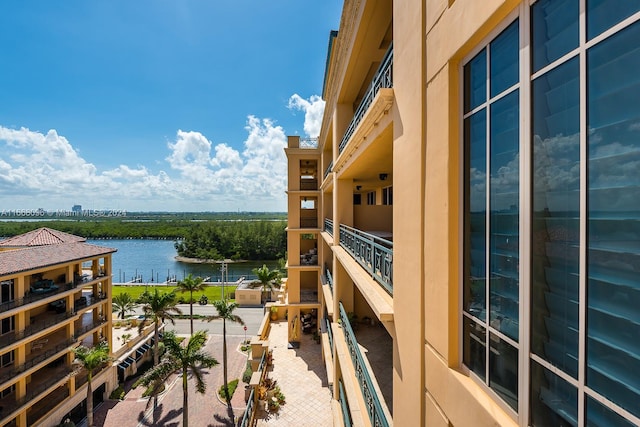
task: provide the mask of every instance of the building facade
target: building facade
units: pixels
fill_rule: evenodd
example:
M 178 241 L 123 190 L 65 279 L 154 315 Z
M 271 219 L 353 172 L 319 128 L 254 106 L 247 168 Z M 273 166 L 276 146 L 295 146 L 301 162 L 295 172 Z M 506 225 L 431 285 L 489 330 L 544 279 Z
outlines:
M 286 286 L 290 340 L 295 342 L 309 318 L 322 333 L 324 358 L 335 401 L 336 423 L 345 425 L 450 426 L 640 426 L 640 319 L 636 302 L 640 300 L 640 102 L 640 2 L 620 0 L 345 0 L 339 30 L 331 33 L 323 94 L 326 105 L 318 141 L 304 141 L 292 136 L 286 150 L 289 167 L 288 281 Z
M 45 228 L 0 241 L 0 320 L 2 328 L 0 338 L 0 425 L 21 427 L 34 426 L 56 426 L 72 414 L 82 417 L 86 398 L 87 374 L 73 365 L 74 356 L 73 349 L 79 345 L 90 347 L 100 340 L 106 340 L 112 350 L 111 305 L 112 266 L 111 255 L 117 250 L 86 243 L 84 238 Z M 107 364 L 94 373 L 92 384 L 95 402 L 101 401 L 117 384 L 115 367 Z

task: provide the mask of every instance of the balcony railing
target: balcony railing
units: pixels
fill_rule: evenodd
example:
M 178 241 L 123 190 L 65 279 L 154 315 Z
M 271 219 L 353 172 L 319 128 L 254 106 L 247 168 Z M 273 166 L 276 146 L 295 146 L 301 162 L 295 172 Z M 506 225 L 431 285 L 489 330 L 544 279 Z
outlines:
M 357 109 L 352 120 L 344 134 L 339 146 L 339 152 L 341 153 L 345 147 L 371 105 L 380 88 L 393 88 L 393 82 L 392 70 L 393 62 L 393 44 L 391 44 L 364 97 Z
M 331 322 L 327 314 L 325 312 L 325 316 L 323 318 L 327 332 L 330 348 L 332 352 L 333 350 L 333 335 L 331 327 Z
M 0 384 L 2 384 L 31 368 L 52 357 L 56 354 L 69 347 L 77 341 L 73 338 L 58 343 L 55 347 L 47 350 L 43 353 L 38 355 L 22 364 L 17 366 L 2 368 L 0 378 Z
M 318 138 L 314 138 L 308 137 L 310 138 L 300 138 L 299 143 L 299 148 L 306 149 L 314 149 L 318 147 Z
M 340 244 L 361 266 L 367 270 L 376 281 L 391 295 L 393 295 L 393 282 L 392 278 L 393 268 L 393 255 L 392 242 L 342 224 L 340 224 Z
M 41 331 L 57 324 L 66 319 L 73 317 L 72 313 L 67 312 L 46 319 L 41 321 L 37 321 L 28 326 L 23 330 L 14 334 L 6 334 L 0 337 L 0 346 L 3 347 L 21 340 Z
M 255 389 L 252 389 L 250 393 L 246 408 L 241 421 L 238 427 L 249 427 L 252 419 L 255 408 L 254 407 L 254 397 Z
M 325 180 L 331 171 L 333 167 L 333 161 L 331 161 L 328 166 L 324 173 Z
M 325 218 L 324 221 L 324 230 L 329 234 L 332 236 L 333 236 L 333 222 L 331 219 Z
M 326 282 L 329 286 L 331 290 L 332 292 L 333 290 L 333 281 L 332 277 L 331 272 L 328 268 L 325 267 L 325 272 Z
M 76 284 L 72 283 L 58 283 L 54 285 L 58 288 L 48 292 L 30 293 L 21 298 L 17 298 L 13 300 L 4 302 L 0 304 L 0 312 L 4 312 L 12 309 L 18 307 L 58 294 L 65 292 L 71 289 L 76 288 Z
M 343 384 L 341 380 L 339 382 L 339 400 L 342 412 L 344 427 L 351 427 L 352 425 L 351 415 L 349 411 L 349 408 L 345 393 Z
M 389 425 L 383 410 L 372 380 L 367 369 L 364 359 L 360 351 L 359 346 L 342 303 L 339 304 L 341 325 L 344 333 L 345 339 L 355 371 L 355 375 L 360 387 L 365 403 L 368 415 L 373 426 L 388 427 Z

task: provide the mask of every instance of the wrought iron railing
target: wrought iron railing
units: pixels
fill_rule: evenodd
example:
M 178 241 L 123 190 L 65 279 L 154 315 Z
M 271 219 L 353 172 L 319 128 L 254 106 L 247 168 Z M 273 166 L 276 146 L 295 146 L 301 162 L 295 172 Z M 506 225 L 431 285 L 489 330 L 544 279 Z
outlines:
M 238 427 L 249 427 L 252 419 L 255 408 L 254 398 L 255 388 L 250 393 L 246 408 L 241 421 Z
M 333 281 L 332 277 L 331 272 L 328 268 L 325 268 L 325 273 L 326 281 L 332 292 L 333 290 Z
M 357 109 L 339 145 L 339 152 L 341 153 L 345 147 L 369 108 L 378 92 L 382 88 L 393 88 L 393 77 L 392 73 L 393 63 L 393 44 L 391 44 L 364 97 Z
M 343 420 L 345 427 L 351 427 L 352 423 L 351 416 L 347 399 L 343 384 L 341 380 L 339 382 L 339 400 L 342 412 Z
M 333 335 L 331 327 L 331 322 L 328 316 L 325 314 L 324 318 L 325 326 L 326 328 L 329 341 L 330 348 L 333 353 Z
M 342 224 L 340 224 L 340 231 L 339 235 L 340 245 L 364 268 L 368 271 L 371 275 L 383 288 L 387 292 L 393 296 L 393 243 L 387 240 Z
M 0 313 L 10 310 L 17 307 L 23 306 L 30 303 L 62 293 L 66 292 L 77 287 L 74 283 L 56 283 L 57 289 L 48 292 L 38 293 L 29 293 L 23 297 L 4 302 L 0 304 Z
M 332 219 L 326 218 L 324 220 L 324 229 L 326 232 L 332 236 L 333 236 L 333 223 Z
M 45 352 L 34 357 L 28 360 L 23 364 L 11 367 L 2 368 L 0 376 L 0 384 L 1 384 L 30 369 L 55 355 L 65 349 L 69 347 L 77 341 L 73 338 L 66 340 L 59 343 L 54 347 L 45 351 Z
M 78 338 L 83 335 L 89 331 L 98 327 L 106 322 L 106 319 L 102 318 L 99 318 L 99 319 L 79 329 L 76 329 L 74 332 L 75 337 Z
M 267 356 L 267 352 L 268 351 L 264 350 L 258 367 L 258 371 L 264 371 L 264 370 L 266 363 Z
M 318 138 L 314 138 L 308 137 L 310 138 L 300 138 L 299 143 L 299 148 L 308 149 L 314 149 L 318 147 Z
M 23 330 L 13 334 L 9 333 L 0 337 L 0 346 L 2 347 L 16 342 L 33 335 L 41 331 L 58 324 L 65 319 L 73 317 L 73 313 L 67 312 L 40 321 L 36 321 L 28 326 Z
M 331 161 L 326 169 L 324 173 L 325 180 L 331 171 L 333 167 L 333 161 Z
M 363 357 L 360 351 L 359 346 L 342 303 L 339 304 L 341 325 L 344 333 L 346 343 L 354 366 L 356 378 L 359 384 L 365 403 L 367 412 L 369 416 L 372 426 L 388 427 L 389 424 L 384 412 L 377 393 L 374 386 Z

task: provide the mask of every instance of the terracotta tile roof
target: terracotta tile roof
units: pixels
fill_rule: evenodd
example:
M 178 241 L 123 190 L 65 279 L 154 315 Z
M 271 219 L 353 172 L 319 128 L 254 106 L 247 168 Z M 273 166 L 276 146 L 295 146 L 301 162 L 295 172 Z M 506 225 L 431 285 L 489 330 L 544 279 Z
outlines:
M 40 246 L 51 245 L 56 245 L 66 243 L 86 242 L 85 238 L 66 233 L 56 230 L 44 227 L 38 229 L 0 241 L 0 247 L 11 247 L 11 248 Z
M 101 256 L 116 252 L 117 249 L 88 244 L 81 241 L 76 242 L 27 247 L 19 249 L 4 251 L 0 252 L 0 276 L 12 274 L 40 268 L 47 267 L 79 260 Z

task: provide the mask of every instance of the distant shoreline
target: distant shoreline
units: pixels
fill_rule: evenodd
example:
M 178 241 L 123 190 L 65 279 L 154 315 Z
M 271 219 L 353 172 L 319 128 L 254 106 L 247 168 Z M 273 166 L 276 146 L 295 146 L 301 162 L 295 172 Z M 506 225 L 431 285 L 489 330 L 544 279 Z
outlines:
M 246 260 L 224 260 L 208 259 L 192 258 L 180 256 L 175 256 L 175 261 L 193 264 L 222 264 L 223 262 L 229 264 L 239 263 L 246 262 Z

